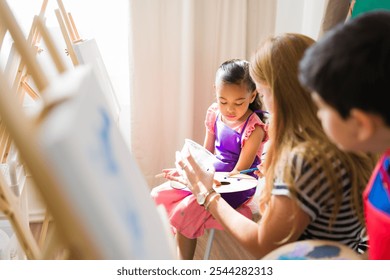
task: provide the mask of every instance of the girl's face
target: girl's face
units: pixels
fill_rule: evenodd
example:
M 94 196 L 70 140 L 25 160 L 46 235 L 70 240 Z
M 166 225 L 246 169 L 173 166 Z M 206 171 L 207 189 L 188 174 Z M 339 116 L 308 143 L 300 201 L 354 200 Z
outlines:
M 256 92 L 249 93 L 245 85 L 228 84 L 221 82 L 215 86 L 216 96 L 219 109 L 223 117 L 227 122 L 231 122 L 242 121 L 246 119 L 246 114 L 248 111 L 249 104 L 255 100 Z
M 273 108 L 273 99 L 271 90 L 270 86 L 264 83 L 259 82 L 255 82 L 256 86 L 256 89 L 259 94 L 259 96 L 261 99 L 266 111 L 267 111 L 271 114 L 272 114 Z
M 332 142 L 336 144 L 339 148 L 344 150 L 351 151 L 356 150 L 357 146 L 356 137 L 356 132 L 354 128 L 353 121 L 351 118 L 347 119 L 343 119 L 337 111 L 323 100 L 317 93 L 313 93 L 312 98 L 318 109 L 317 115 L 321 122 L 324 130 L 327 135 Z

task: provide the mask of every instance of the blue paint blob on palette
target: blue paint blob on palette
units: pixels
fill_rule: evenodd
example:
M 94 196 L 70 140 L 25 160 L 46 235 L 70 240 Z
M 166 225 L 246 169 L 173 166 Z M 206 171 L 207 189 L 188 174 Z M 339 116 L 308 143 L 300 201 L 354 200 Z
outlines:
M 310 258 L 320 259 L 327 258 L 334 258 L 339 256 L 341 251 L 341 250 L 339 247 L 331 245 L 324 245 L 320 246 L 315 246 L 313 250 L 309 252 L 306 256 Z

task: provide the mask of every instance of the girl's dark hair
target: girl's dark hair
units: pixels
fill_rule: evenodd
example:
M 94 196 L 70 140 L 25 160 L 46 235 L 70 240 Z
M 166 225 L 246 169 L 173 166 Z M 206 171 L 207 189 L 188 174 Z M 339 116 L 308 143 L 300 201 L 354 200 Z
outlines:
M 251 93 L 256 90 L 256 86 L 254 82 L 250 76 L 249 69 L 249 62 L 245 60 L 239 59 L 232 59 L 222 63 L 218 69 L 216 75 L 216 82 L 221 82 L 229 84 L 244 85 L 246 86 L 248 92 Z M 253 102 L 249 104 L 249 108 L 258 115 L 263 122 L 265 122 L 265 118 L 264 113 L 262 110 L 262 103 L 257 92 L 256 91 L 256 96 Z

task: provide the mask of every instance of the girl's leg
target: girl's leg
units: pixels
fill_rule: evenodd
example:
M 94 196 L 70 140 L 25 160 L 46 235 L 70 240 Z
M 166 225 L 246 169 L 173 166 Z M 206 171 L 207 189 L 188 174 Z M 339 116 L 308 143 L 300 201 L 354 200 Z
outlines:
M 190 239 L 186 237 L 179 232 L 177 232 L 176 235 L 176 240 L 178 248 L 177 247 L 178 258 L 182 260 L 192 260 L 194 256 L 195 251 L 197 242 L 197 239 Z

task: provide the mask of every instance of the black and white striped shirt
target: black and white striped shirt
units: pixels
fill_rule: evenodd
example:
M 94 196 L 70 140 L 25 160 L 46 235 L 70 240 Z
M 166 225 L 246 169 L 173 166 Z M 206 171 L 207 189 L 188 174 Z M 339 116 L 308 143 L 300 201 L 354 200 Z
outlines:
M 358 252 L 358 246 L 362 246 L 365 243 L 363 234 L 364 230 L 364 226 L 359 220 L 355 212 L 352 207 L 351 198 L 351 189 L 350 176 L 338 160 L 332 160 L 333 166 L 342 180 L 342 198 L 339 212 L 330 227 L 329 224 L 333 214 L 334 200 L 331 193 L 330 187 L 330 181 L 325 174 L 322 167 L 317 163 L 309 163 L 304 161 L 303 157 L 299 155 L 295 155 L 293 161 L 294 178 L 297 198 L 299 206 L 311 217 L 311 222 L 300 237 L 300 240 L 311 239 L 330 240 L 340 242 L 348 246 Z M 291 196 L 290 191 L 286 184 L 276 178 L 272 194 Z

